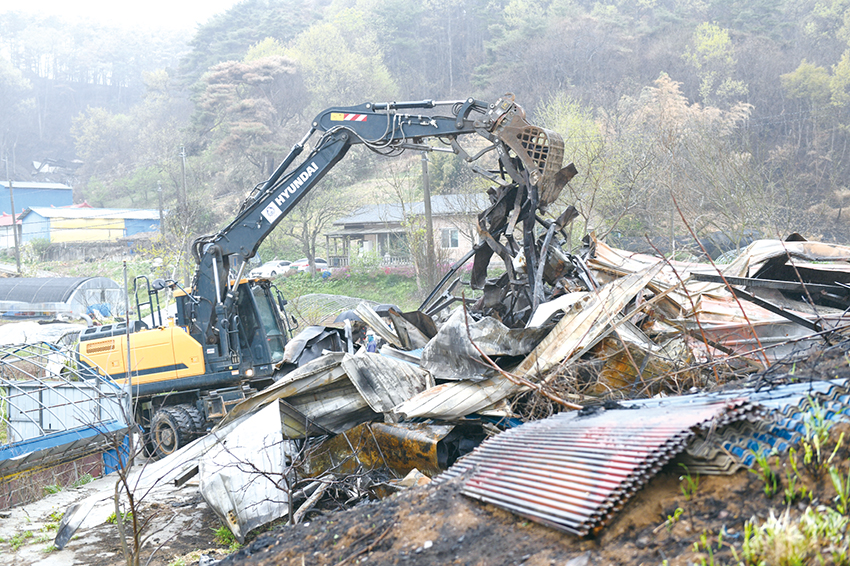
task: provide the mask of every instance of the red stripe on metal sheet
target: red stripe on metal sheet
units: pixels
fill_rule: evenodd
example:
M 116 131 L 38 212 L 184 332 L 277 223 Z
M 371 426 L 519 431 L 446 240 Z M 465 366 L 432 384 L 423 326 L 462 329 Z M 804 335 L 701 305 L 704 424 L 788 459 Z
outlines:
M 592 414 L 565 413 L 510 429 L 488 440 L 442 475 L 441 480 L 464 476 L 462 493 L 567 532 L 584 535 L 599 527 L 665 464 L 684 449 L 696 430 L 706 425 L 746 419 L 755 408 L 740 399 L 734 402 L 697 399 L 690 403 L 677 403 L 632 409 L 600 410 Z

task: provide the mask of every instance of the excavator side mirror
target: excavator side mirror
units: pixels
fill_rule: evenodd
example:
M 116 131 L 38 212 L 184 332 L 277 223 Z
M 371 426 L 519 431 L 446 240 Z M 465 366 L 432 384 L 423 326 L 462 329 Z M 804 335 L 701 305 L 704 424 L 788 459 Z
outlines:
M 151 282 L 151 286 L 154 291 L 159 291 L 163 290 L 168 287 L 168 286 L 165 280 L 161 279 L 156 279 Z

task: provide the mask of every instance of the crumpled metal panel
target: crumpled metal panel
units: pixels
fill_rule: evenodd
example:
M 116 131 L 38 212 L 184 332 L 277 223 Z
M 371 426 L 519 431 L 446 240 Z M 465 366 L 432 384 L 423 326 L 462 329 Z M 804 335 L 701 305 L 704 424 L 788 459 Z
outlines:
M 614 320 L 615 315 L 661 271 L 662 263 L 638 273 L 632 274 L 607 284 L 593 294 L 585 305 L 576 312 L 564 317 L 516 369 L 514 373 L 532 379 L 556 366 L 577 352 L 592 345 L 607 334 L 606 329 Z
M 355 386 L 348 380 L 336 382 L 324 387 L 286 398 L 286 402 L 314 423 L 335 433 L 340 433 L 361 423 L 378 419 L 379 414 L 374 412 Z
M 484 361 L 478 351 L 470 340 L 470 335 L 475 345 L 488 356 L 526 356 L 550 331 L 552 327 L 525 329 L 511 329 L 492 317 L 485 317 L 477 321 L 468 315 L 462 308 L 458 308 L 440 328 L 435 338 L 431 340 L 423 350 L 421 365 L 442 380 L 463 380 L 480 381 L 498 374 L 497 371 Z
M 488 440 L 441 476 L 440 481 L 468 474 L 461 489 L 464 494 L 498 506 L 560 530 L 583 536 L 600 529 L 612 514 L 671 458 L 682 451 L 699 426 L 718 426 L 748 417 L 754 407 L 743 400 L 708 400 L 701 398 L 690 403 L 639 409 L 601 409 L 589 415 L 575 412 L 559 414 L 509 430 Z
M 384 340 L 396 347 L 403 349 L 407 349 L 395 331 L 389 327 L 375 311 L 369 305 L 364 302 L 357 306 L 354 311 L 363 321 L 367 325 Z
M 281 378 L 272 385 L 241 402 L 232 408 L 221 422 L 219 427 L 231 422 L 241 416 L 257 410 L 263 406 L 277 399 L 290 397 L 310 391 L 314 391 L 339 381 L 348 379 L 341 365 L 344 355 L 341 351 L 326 354 L 319 358 L 299 367 Z
M 437 385 L 411 398 L 395 407 L 392 411 L 393 416 L 401 419 L 426 418 L 433 418 L 445 420 L 454 420 L 480 411 L 497 403 L 510 395 L 520 392 L 524 388 L 501 375 L 480 382 L 458 381 Z
M 348 355 L 344 357 L 341 365 L 351 381 L 374 412 L 389 412 L 394 406 L 435 385 L 434 381 L 429 373 L 406 362 L 392 358 L 372 353 L 365 353 L 353 356 Z
M 278 408 L 270 404 L 244 421 L 199 459 L 200 492 L 206 502 L 219 518 L 231 531 L 240 543 L 244 542 L 246 534 L 253 529 L 270 522 L 289 513 L 288 494 L 278 484 L 284 476 L 286 458 L 295 451 L 290 442 L 284 440 L 281 430 Z

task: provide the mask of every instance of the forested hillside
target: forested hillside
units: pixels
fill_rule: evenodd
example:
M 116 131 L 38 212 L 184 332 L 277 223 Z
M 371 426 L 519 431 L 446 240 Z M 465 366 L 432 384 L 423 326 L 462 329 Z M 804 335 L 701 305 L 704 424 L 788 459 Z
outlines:
M 92 27 L 7 12 L 0 17 L 0 155 L 8 156 L 12 178 L 65 181 L 74 185 L 78 197 L 96 206 L 157 207 L 160 194 L 169 212 L 170 247 L 179 252 L 196 235 L 214 230 L 230 219 L 247 191 L 267 177 L 288 149 L 302 137 L 316 112 L 329 106 L 384 100 L 476 98 L 490 100 L 511 91 L 536 122 L 561 132 L 579 173 L 561 197 L 581 210 L 581 229 L 602 235 L 663 238 L 688 234 L 676 208 L 699 233 L 722 231 L 734 239 L 749 230 L 773 237 L 797 231 L 811 237 L 850 242 L 845 205 L 850 205 L 848 146 L 850 138 L 850 5 L 847 1 L 718 0 L 712 1 L 427 0 L 415 3 L 398 0 L 245 0 L 199 27 L 191 37 Z M 321 234 L 330 221 L 368 199 L 396 200 L 401 186 L 417 191 L 419 165 L 415 161 L 387 163 L 363 151 L 343 162 L 293 213 L 269 246 L 324 244 Z M 434 157 L 437 192 L 481 190 L 453 161 Z M 32 162 L 48 160 L 67 166 L 34 176 Z

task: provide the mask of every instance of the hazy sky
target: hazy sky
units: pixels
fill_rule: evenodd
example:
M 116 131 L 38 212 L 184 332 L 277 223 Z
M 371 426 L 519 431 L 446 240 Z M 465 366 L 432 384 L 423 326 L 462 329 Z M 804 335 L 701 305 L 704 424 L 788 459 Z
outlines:
M 216 13 L 223 12 L 240 0 L 47 0 L 0 0 L 0 12 L 12 11 L 33 12 L 74 17 L 106 23 L 117 23 L 141 25 L 147 27 L 194 29 L 197 24 L 203 23 Z

